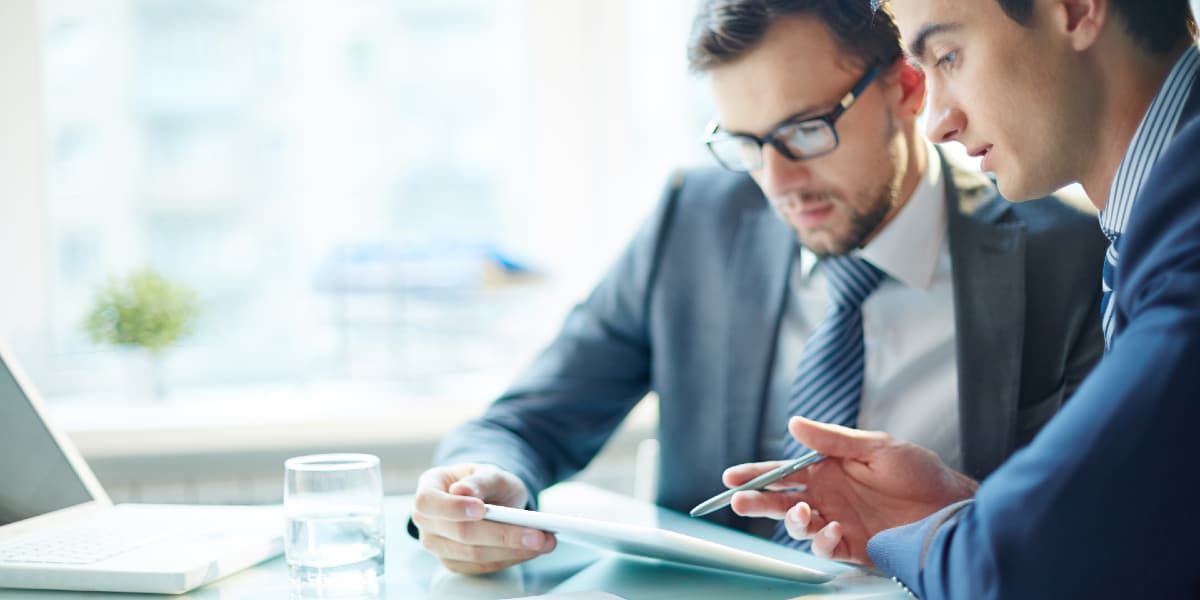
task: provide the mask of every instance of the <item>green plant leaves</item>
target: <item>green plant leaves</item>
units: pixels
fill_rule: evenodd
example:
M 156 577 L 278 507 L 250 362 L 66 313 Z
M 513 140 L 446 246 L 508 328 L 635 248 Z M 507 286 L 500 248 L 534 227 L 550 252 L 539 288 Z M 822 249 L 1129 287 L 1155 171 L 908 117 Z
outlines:
M 181 337 L 189 333 L 199 311 L 199 304 L 195 293 L 187 287 L 173 283 L 152 269 L 142 269 L 123 279 L 113 279 L 99 289 L 92 308 L 82 326 L 95 343 L 141 346 L 154 354 L 161 353 Z

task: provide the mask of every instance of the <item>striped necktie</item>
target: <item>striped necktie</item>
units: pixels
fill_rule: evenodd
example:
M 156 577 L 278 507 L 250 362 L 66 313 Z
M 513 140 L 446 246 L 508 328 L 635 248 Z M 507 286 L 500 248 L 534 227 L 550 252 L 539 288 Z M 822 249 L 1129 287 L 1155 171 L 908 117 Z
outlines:
M 1115 327 L 1114 326 L 1115 305 L 1112 301 L 1114 292 L 1113 284 L 1119 256 L 1116 238 L 1110 245 L 1106 253 L 1102 271 L 1102 295 L 1101 304 L 1102 328 L 1106 350 L 1110 349 Z
M 819 264 L 826 278 L 830 301 L 824 316 L 807 342 L 791 390 L 787 414 L 802 416 L 814 420 L 852 427 L 856 425 L 864 375 L 865 361 L 861 305 L 878 286 L 884 277 L 884 273 L 863 259 L 850 256 L 833 256 L 822 259 Z M 796 548 L 806 549 L 809 543 L 789 537 L 781 520 L 772 539 Z M 807 451 L 788 434 L 784 447 L 785 458 L 795 458 Z

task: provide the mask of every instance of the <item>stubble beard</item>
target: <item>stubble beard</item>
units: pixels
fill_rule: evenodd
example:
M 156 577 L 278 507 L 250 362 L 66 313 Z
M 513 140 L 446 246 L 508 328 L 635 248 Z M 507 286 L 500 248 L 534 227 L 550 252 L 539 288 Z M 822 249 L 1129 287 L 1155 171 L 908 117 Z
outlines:
M 807 244 L 808 249 L 819 257 L 843 255 L 863 246 L 866 242 L 878 229 L 891 212 L 897 193 L 894 187 L 889 183 L 881 186 L 873 192 L 865 193 L 874 197 L 863 212 L 855 212 L 850 219 L 848 232 L 824 245 L 815 243 Z
M 859 198 L 872 198 L 868 203 L 857 202 L 852 206 L 865 206 L 864 210 L 855 212 L 851 215 L 848 234 L 832 240 L 822 247 L 815 245 L 806 245 L 817 257 L 844 255 L 855 249 L 863 247 L 872 236 L 877 233 L 896 205 L 902 184 L 902 169 L 897 166 L 901 164 L 900 151 L 894 144 L 898 139 L 899 124 L 893 119 L 889 119 L 888 129 L 884 137 L 888 142 L 888 159 L 891 171 L 886 181 L 873 190 L 862 193 Z

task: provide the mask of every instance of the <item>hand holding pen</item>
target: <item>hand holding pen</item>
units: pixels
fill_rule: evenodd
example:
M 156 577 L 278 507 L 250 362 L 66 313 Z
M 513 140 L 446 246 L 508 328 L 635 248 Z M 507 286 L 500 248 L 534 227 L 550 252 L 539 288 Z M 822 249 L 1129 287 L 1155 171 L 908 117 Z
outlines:
M 870 565 L 865 543 L 879 531 L 918 521 L 943 508 L 973 496 L 978 483 L 945 465 L 932 451 L 876 431 L 865 431 L 793 417 L 789 421 L 789 430 L 796 441 L 825 457 L 817 467 L 806 471 L 798 467 L 791 481 L 804 484 L 803 489 L 760 494 L 739 503 L 739 516 L 783 518 L 789 534 L 798 539 L 813 539 L 812 552 L 819 556 Z M 745 481 L 767 465 L 746 463 L 726 470 L 727 482 Z M 742 485 L 746 486 L 765 473 Z
M 690 511 L 691 517 L 699 517 L 716 511 L 727 506 L 732 502 L 732 498 L 737 492 L 762 489 L 825 458 L 824 456 L 814 451 L 809 451 L 798 458 L 760 475 L 741 485 L 729 489 L 699 504 Z

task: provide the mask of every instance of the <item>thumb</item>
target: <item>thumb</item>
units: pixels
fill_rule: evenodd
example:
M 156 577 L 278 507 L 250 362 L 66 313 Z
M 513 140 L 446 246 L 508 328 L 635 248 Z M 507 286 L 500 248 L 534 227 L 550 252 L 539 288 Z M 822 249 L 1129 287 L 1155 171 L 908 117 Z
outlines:
M 880 432 L 865 431 L 811 420 L 799 416 L 790 418 L 788 425 L 790 433 L 801 444 L 831 458 L 847 458 L 855 460 L 865 461 L 873 451 L 885 443 L 886 435 Z
M 461 478 L 450 485 L 447 491 L 452 494 L 466 496 L 476 497 L 485 500 L 495 493 L 493 489 L 496 477 L 485 469 L 476 469 Z
M 481 499 L 486 499 L 486 492 L 488 491 L 477 482 L 475 476 L 472 475 L 455 482 L 450 485 L 447 491 L 452 494 L 456 495 L 474 497 Z
M 476 497 L 486 502 L 502 504 L 511 506 L 524 504 L 526 495 L 523 483 L 516 477 L 500 469 L 490 466 L 480 466 L 451 485 L 447 491 L 452 494 L 466 496 Z

